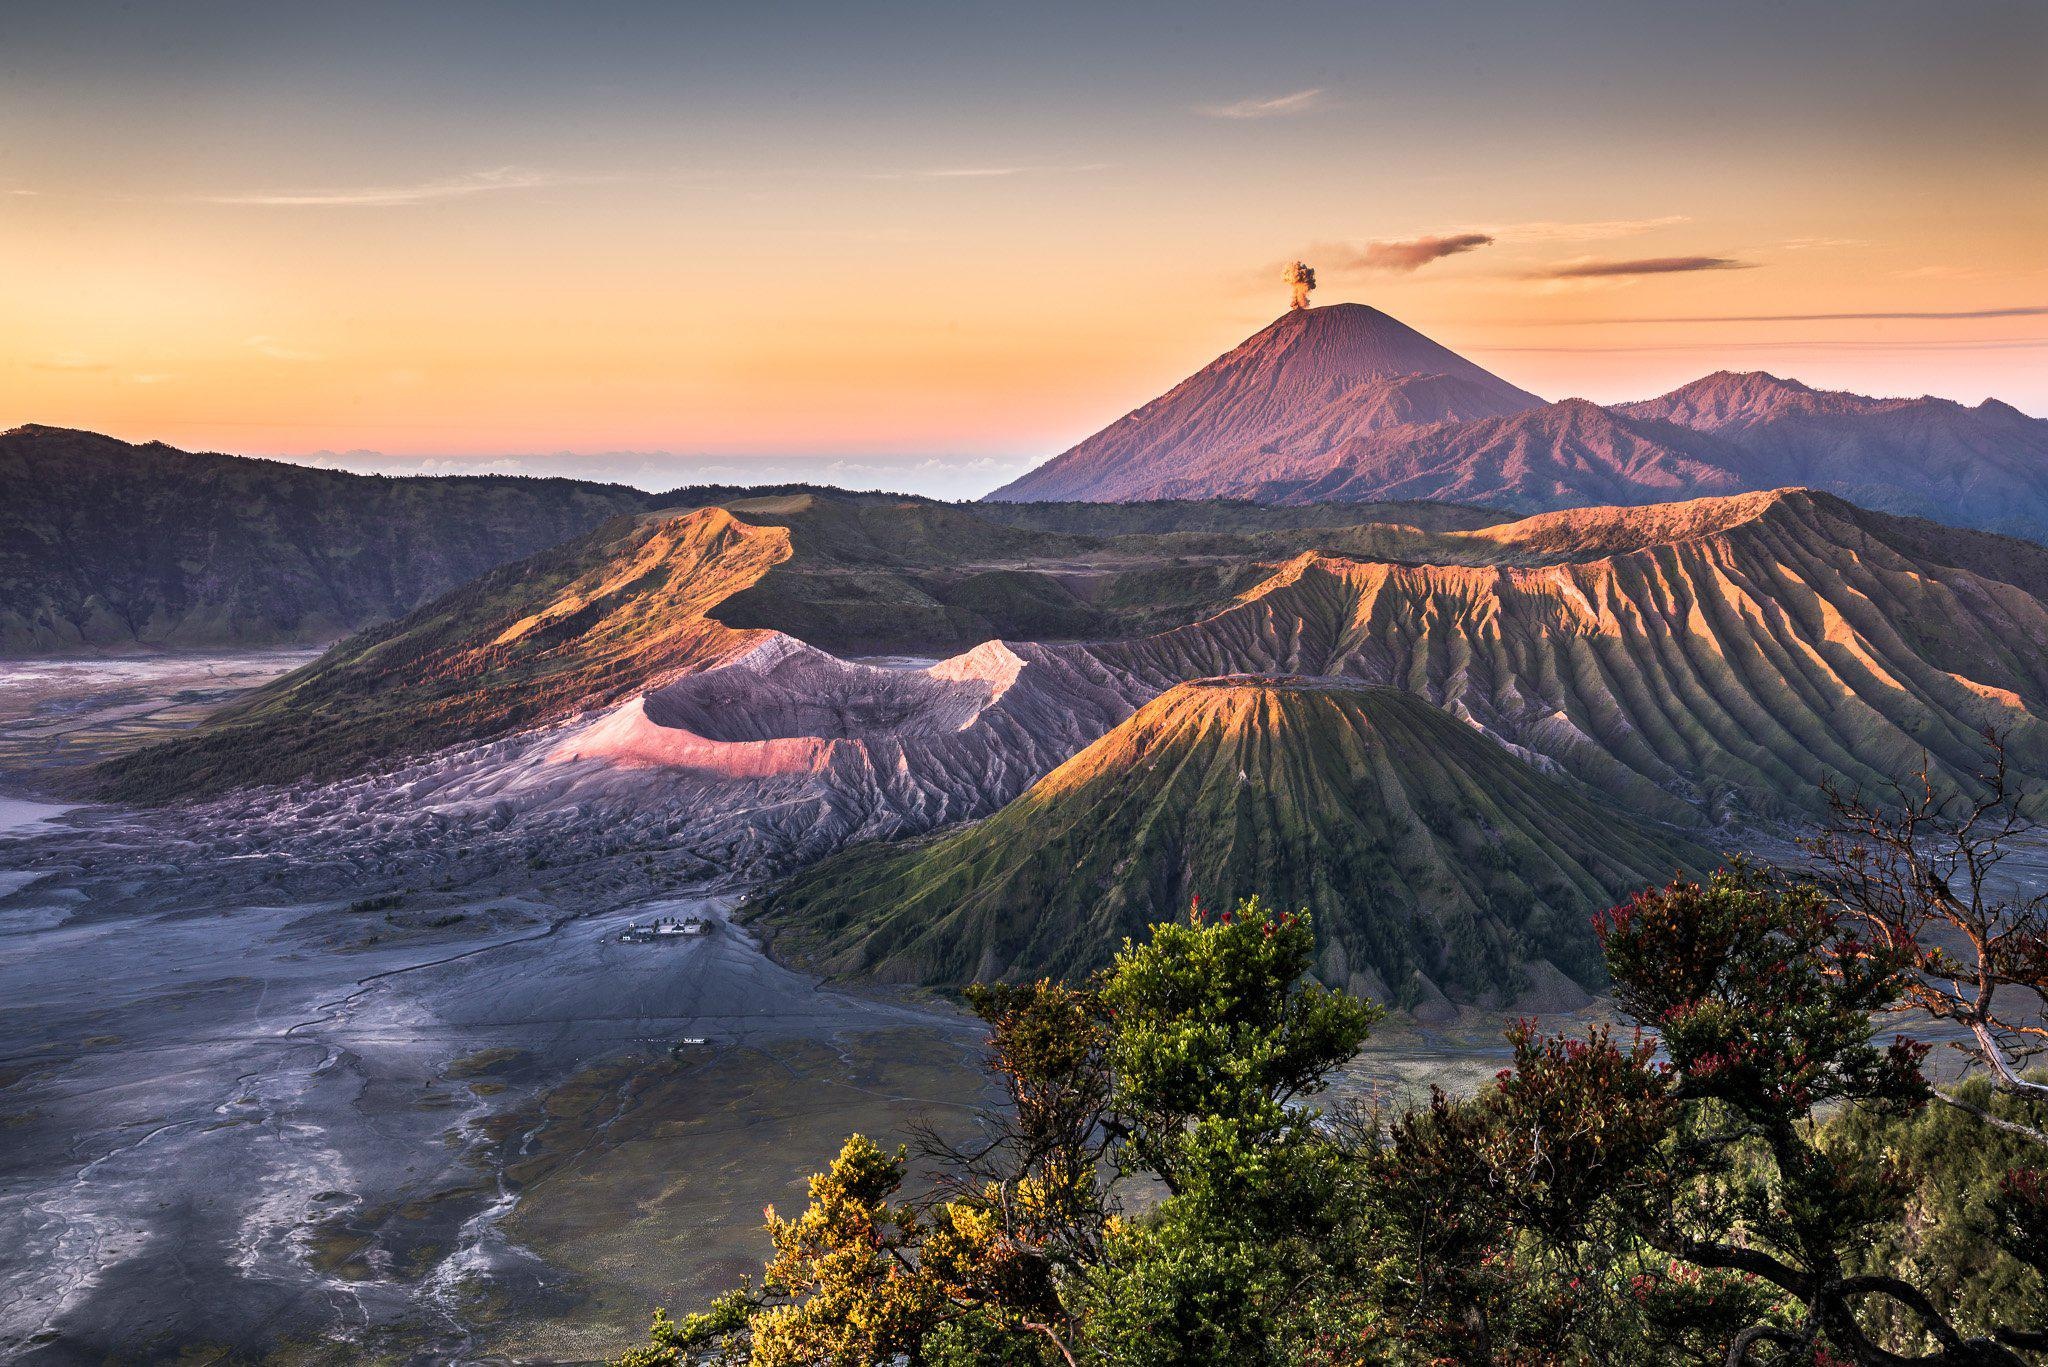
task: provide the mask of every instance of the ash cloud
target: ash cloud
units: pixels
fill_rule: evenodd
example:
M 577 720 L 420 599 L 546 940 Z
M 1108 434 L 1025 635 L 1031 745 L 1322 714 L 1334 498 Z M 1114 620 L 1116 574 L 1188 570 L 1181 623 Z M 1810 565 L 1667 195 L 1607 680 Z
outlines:
M 1309 306 L 1309 293 L 1317 287 L 1315 270 L 1302 262 L 1296 261 L 1284 268 L 1281 281 L 1289 286 L 1291 294 L 1290 310 L 1306 310 Z

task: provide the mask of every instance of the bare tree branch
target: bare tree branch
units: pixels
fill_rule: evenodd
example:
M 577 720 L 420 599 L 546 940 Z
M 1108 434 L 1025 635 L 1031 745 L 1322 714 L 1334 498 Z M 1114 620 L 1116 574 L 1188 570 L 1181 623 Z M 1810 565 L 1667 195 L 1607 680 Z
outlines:
M 2028 895 L 2000 870 L 2016 843 L 2037 833 L 2033 799 L 2019 790 L 2011 777 L 2003 736 L 1986 732 L 1987 761 L 1969 792 L 1940 789 L 1925 762 L 1911 781 L 1893 781 L 1875 798 L 1827 785 L 1830 819 L 1802 843 L 1829 892 L 1862 923 L 1870 944 L 1905 958 L 1913 974 L 1902 1006 L 1963 1030 L 1964 1039 L 1952 1043 L 1989 1071 L 1998 1091 L 2048 1099 L 2048 1085 L 2024 1076 L 2027 1063 L 2048 1049 L 2048 893 Z M 1996 1127 L 2048 1147 L 2048 1132 L 1999 1120 Z M 1988 1122 L 1994 1119 L 1979 1108 L 1964 1107 Z

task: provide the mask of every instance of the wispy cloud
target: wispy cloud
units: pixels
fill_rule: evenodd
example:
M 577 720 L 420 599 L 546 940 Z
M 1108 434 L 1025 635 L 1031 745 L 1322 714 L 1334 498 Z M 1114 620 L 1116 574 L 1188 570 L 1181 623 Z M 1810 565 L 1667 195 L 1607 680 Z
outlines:
M 1627 324 L 1686 324 L 1853 321 L 1930 321 L 1973 320 L 2048 316 L 2048 306 L 2011 306 L 1972 310 L 1938 311 L 1903 310 L 1817 313 L 1778 313 L 1735 315 L 1629 316 L 1543 320 L 1541 325 L 1568 324 L 1622 325 Z
M 1200 107 L 1199 112 L 1209 117 L 1238 120 L 1244 120 L 1291 116 L 1307 111 L 1321 102 L 1324 94 L 1323 87 L 1305 89 L 1278 96 L 1265 98 L 1248 98 L 1225 104 Z
M 61 352 L 43 359 L 25 362 L 29 369 L 84 375 L 107 375 L 115 370 L 115 365 L 78 352 Z M 146 385 L 161 383 L 176 378 L 170 373 L 127 373 L 118 377 L 121 382 Z
M 285 191 L 270 191 L 194 196 L 198 202 L 231 205 L 270 207 L 402 207 L 540 187 L 555 183 L 558 179 L 538 170 L 515 167 L 501 167 L 445 178 L 408 184 Z
M 1587 259 L 1556 264 L 1529 273 L 1529 278 L 1549 280 L 1576 280 L 1637 277 L 1699 272 L 1753 269 L 1758 263 L 1741 261 L 1732 258 L 1705 256 L 1673 256 L 1624 259 Z
M 1691 222 L 1691 218 L 1685 214 L 1641 218 L 1585 221 L 1533 221 L 1471 226 L 1466 231 L 1481 232 L 1503 240 L 1528 241 L 1599 241 L 1631 236 Z
M 259 354 L 273 360 L 288 362 L 309 362 L 321 359 L 321 354 L 289 346 L 268 335 L 258 334 L 246 339 L 244 345 Z
M 1928 280 L 1961 281 L 1985 279 L 1992 273 L 1983 267 L 1962 265 L 1955 263 L 1937 263 L 1893 272 L 1894 278 L 1902 280 Z
M 1335 268 L 1410 273 L 1425 265 L 1444 258 L 1469 252 L 1494 243 L 1494 237 L 1484 233 L 1470 232 L 1438 236 L 1424 236 L 1412 239 L 1377 241 L 1338 250 Z
M 1109 169 L 1111 163 L 1095 162 L 1072 164 L 999 164 L 927 168 L 912 170 L 871 173 L 868 178 L 880 180 L 950 180 L 995 179 L 1027 176 L 1089 173 Z
M 1677 343 L 1647 344 L 1488 346 L 1475 345 L 1467 348 L 1475 354 L 1512 353 L 1587 354 L 1666 352 L 1723 355 L 1748 351 L 1782 351 L 1798 353 L 1825 351 L 1893 353 L 1920 353 L 1981 350 L 1992 351 L 2048 349 L 2048 337 L 1988 339 L 1931 339 L 1907 341 L 1719 339 Z
M 29 368 L 48 371 L 90 373 L 104 372 L 113 368 L 108 364 L 77 352 L 61 352 L 41 360 L 28 362 Z

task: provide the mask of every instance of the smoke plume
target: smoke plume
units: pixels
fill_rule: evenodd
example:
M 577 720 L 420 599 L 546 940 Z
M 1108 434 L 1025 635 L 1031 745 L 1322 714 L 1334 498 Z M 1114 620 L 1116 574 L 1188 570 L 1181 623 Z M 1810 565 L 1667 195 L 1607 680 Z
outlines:
M 1309 307 L 1309 293 L 1316 288 L 1316 278 L 1314 269 L 1297 260 L 1283 270 L 1283 282 L 1291 287 L 1290 310 L 1302 310 Z

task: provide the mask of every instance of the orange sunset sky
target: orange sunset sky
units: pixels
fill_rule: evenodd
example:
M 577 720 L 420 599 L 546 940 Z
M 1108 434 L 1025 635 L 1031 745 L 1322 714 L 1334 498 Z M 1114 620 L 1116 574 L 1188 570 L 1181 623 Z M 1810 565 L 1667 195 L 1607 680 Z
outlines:
M 790 456 L 931 458 L 981 489 L 1081 438 L 1234 344 L 1284 308 L 1279 265 L 1299 254 L 1322 273 L 1316 302 L 1369 301 L 1544 397 L 1642 398 L 1717 368 L 1762 369 L 1865 393 L 1997 397 L 2048 415 L 2048 8 L 2037 5 L 1407 6 L 1202 7 L 586 6 L 15 5 L 0 27 L 0 426 L 38 421 L 199 448 L 278 455 L 361 448 L 412 456 L 657 450 L 730 461 Z

